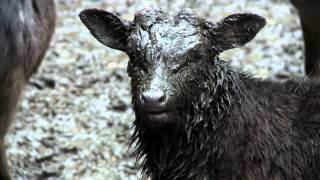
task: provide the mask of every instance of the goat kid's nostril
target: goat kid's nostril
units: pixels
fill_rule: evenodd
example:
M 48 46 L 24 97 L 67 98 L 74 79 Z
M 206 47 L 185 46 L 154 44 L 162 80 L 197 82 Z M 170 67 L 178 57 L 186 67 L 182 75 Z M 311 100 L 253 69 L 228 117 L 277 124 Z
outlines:
M 141 99 L 142 100 L 144 104 L 157 104 L 165 102 L 166 98 L 165 94 L 164 92 L 159 90 L 160 91 L 148 91 L 142 94 Z

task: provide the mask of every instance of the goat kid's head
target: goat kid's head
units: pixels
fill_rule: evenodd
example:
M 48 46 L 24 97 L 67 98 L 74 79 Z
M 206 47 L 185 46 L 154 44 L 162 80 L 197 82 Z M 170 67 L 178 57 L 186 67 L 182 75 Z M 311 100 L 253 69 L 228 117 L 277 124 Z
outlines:
M 181 115 L 185 114 L 185 109 L 201 96 L 203 89 L 210 86 L 210 74 L 214 73 L 218 54 L 225 50 L 241 46 L 253 39 L 257 32 L 264 26 L 266 22 L 264 18 L 250 13 L 238 14 L 233 14 L 216 23 L 213 23 L 189 11 L 183 10 L 179 12 L 175 17 L 160 10 L 146 9 L 136 13 L 133 22 L 128 22 L 113 14 L 102 10 L 92 9 L 81 11 L 80 16 L 82 21 L 87 27 L 96 39 L 108 47 L 126 52 L 130 58 L 127 71 L 131 78 L 133 101 L 134 108 L 137 118 L 139 124 L 152 128 L 159 128 L 182 121 Z

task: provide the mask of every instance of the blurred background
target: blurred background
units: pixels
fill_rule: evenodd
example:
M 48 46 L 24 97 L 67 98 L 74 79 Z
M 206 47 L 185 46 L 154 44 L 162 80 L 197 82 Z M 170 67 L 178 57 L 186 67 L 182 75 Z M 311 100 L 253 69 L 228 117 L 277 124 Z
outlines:
M 50 48 L 47 53 L 37 74 L 31 79 L 31 83 L 27 86 L 14 122 L 6 138 L 11 170 L 14 179 L 70 179 L 133 180 L 140 179 L 141 175 L 135 164 L 135 157 L 132 152 L 133 148 L 129 148 L 130 137 L 133 131 L 132 124 L 134 117 L 131 107 L 131 102 L 129 80 L 126 73 L 126 68 L 128 57 L 124 53 L 104 47 L 91 36 L 78 17 L 80 11 L 87 8 L 101 8 L 119 14 L 125 19 L 132 20 L 136 11 L 148 7 L 162 8 L 173 13 L 182 8 L 190 8 L 201 15 L 216 21 L 234 12 L 252 12 L 264 16 L 267 20 L 267 24 L 252 42 L 241 48 L 228 51 L 222 54 L 222 58 L 227 61 L 238 71 L 244 71 L 256 77 L 276 79 L 283 77 L 304 77 L 303 62 L 303 48 L 302 33 L 296 9 L 286 0 L 197 0 L 57 0 L 57 25 Z

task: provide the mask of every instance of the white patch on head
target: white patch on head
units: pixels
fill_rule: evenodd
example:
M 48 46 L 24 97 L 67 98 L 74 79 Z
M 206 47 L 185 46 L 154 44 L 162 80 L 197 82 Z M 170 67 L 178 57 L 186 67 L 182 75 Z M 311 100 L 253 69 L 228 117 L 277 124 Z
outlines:
M 200 42 L 200 38 L 198 34 L 198 29 L 190 24 L 189 22 L 185 20 L 180 20 L 182 21 L 177 24 L 173 25 L 172 23 L 161 23 L 153 25 L 150 31 L 156 41 L 158 47 L 161 47 L 162 51 L 168 53 L 166 54 L 180 53 L 182 54 L 193 48 L 195 46 Z

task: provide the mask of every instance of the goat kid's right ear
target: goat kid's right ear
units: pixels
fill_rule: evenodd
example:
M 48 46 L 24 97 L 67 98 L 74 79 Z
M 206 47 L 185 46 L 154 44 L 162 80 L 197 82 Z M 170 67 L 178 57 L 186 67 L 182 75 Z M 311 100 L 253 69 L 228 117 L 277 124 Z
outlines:
M 93 36 L 100 42 L 105 45 L 111 48 L 123 51 L 125 52 L 127 47 L 127 38 L 131 30 L 132 25 L 130 22 L 126 21 L 111 13 L 103 10 L 93 9 L 87 9 L 80 12 L 79 16 L 81 20 L 90 31 Z

